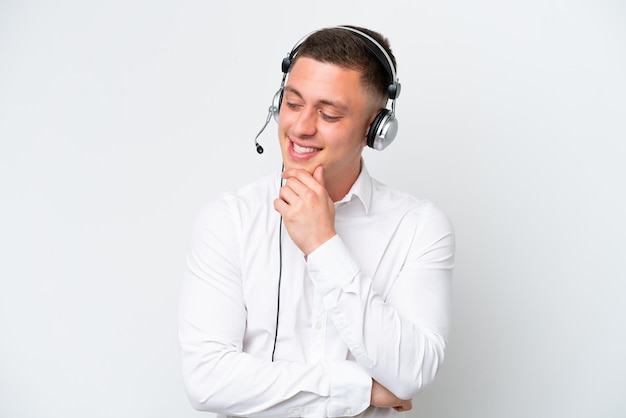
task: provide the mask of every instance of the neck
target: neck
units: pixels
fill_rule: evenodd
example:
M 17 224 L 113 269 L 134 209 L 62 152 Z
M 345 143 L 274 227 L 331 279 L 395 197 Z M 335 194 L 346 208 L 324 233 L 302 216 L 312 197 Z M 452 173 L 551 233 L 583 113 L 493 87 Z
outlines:
M 349 176 L 342 175 L 337 178 L 325 178 L 326 189 L 332 201 L 335 202 L 339 201 L 344 198 L 351 188 L 356 181 L 361 172 L 362 166 L 362 160 L 361 160 L 358 167 L 358 170 L 355 171 L 353 175 Z

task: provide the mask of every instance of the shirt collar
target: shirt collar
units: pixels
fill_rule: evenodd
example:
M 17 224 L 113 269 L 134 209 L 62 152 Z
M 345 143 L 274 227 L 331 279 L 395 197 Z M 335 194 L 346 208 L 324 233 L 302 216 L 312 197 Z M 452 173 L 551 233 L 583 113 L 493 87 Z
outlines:
M 336 202 L 338 204 L 350 202 L 352 201 L 354 197 L 358 198 L 361 202 L 364 208 L 366 215 L 369 211 L 371 202 L 372 190 L 372 180 L 366 167 L 364 162 L 362 160 L 361 167 L 361 172 L 347 194 L 340 201 Z

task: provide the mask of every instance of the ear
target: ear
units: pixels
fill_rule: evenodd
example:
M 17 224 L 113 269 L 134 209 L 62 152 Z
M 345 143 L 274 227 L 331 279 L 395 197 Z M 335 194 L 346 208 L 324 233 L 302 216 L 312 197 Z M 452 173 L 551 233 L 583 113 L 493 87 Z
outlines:
M 371 128 L 373 122 L 378 114 L 383 108 L 379 107 L 375 108 L 374 109 L 369 116 L 366 128 L 365 134 L 366 138 Z

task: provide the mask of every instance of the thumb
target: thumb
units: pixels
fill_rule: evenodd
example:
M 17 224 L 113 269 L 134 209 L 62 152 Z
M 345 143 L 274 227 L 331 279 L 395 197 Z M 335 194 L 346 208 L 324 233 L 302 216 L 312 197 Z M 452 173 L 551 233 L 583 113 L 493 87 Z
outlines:
M 325 187 L 325 183 L 323 170 L 324 172 L 323 166 L 319 165 L 314 171 L 313 174 L 314 179 L 320 184 L 324 187 Z

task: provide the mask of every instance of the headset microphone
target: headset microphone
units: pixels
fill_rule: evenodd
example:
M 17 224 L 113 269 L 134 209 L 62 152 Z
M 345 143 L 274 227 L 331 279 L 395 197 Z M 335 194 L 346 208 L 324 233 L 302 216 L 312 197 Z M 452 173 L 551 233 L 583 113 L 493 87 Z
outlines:
M 256 149 L 258 154 L 262 154 L 264 151 L 263 147 L 259 144 L 257 140 L 258 138 L 265 129 L 267 126 L 274 112 L 273 113 L 273 108 L 274 107 L 270 106 L 268 111 L 268 115 L 265 122 L 263 126 L 255 138 L 255 143 Z

